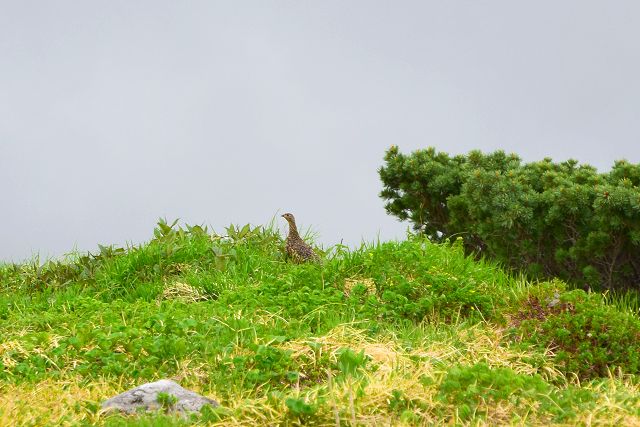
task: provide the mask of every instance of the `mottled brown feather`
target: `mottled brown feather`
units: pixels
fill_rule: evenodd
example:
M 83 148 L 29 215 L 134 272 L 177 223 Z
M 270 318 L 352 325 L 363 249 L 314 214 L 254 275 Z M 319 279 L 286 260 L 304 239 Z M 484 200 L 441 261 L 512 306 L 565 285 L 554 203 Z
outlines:
M 286 251 L 289 257 L 295 262 L 301 263 L 299 262 L 319 261 L 319 256 L 314 251 L 299 235 L 295 221 L 294 215 L 287 213 L 281 216 L 286 219 L 289 224 L 289 233 L 286 239 Z

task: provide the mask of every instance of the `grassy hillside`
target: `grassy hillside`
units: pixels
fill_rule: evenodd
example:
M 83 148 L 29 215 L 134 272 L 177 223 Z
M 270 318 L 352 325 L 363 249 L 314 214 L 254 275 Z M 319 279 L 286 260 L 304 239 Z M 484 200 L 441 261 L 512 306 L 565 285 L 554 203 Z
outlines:
M 530 284 L 520 278 L 510 276 L 494 265 L 465 258 L 459 243 L 436 245 L 416 236 L 402 242 L 375 243 L 353 250 L 338 246 L 325 253 L 323 264 L 292 265 L 284 259 L 282 238 L 271 228 L 228 228 L 224 238 L 199 227 L 180 228 L 160 222 L 150 243 L 130 248 L 100 247 L 100 253 L 44 264 L 5 265 L 0 268 L 0 425 L 92 424 L 144 426 L 206 424 L 231 425 L 299 424 L 326 425 L 539 424 L 640 424 L 640 319 L 625 307 L 624 301 L 608 302 L 599 295 L 566 290 L 562 282 Z M 172 378 L 189 388 L 221 401 L 221 407 L 188 420 L 159 414 L 130 418 L 100 415 L 100 402 L 127 389 L 158 378 Z

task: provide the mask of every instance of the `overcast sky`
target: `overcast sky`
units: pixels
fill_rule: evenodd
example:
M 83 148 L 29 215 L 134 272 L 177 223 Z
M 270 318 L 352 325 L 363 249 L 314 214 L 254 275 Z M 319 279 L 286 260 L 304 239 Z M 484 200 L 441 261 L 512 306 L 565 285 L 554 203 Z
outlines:
M 192 224 L 207 223 L 217 230 L 230 223 L 267 223 L 276 213 L 293 212 L 302 228 L 313 227 L 323 245 L 402 237 L 407 226 L 385 215 L 377 171 L 387 147 L 396 143 L 404 153 L 431 145 L 449 153 L 501 149 L 519 154 L 526 160 L 575 158 L 606 171 L 617 158 L 640 163 L 640 3 L 636 1 L 326 1 L 54 1 L 0 0 L 0 259 L 19 261 L 38 252 L 43 256 L 59 256 L 73 249 L 92 250 L 99 244 L 137 243 L 150 239 L 157 217 L 178 218 Z

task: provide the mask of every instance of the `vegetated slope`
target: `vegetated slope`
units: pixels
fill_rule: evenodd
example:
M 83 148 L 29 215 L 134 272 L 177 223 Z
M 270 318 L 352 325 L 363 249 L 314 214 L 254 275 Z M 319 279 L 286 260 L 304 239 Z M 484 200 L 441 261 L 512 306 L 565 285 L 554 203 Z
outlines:
M 640 387 L 638 383 L 640 344 L 640 319 L 622 306 L 607 304 L 600 295 L 566 290 L 562 282 L 531 284 L 506 274 L 492 264 L 464 257 L 461 241 L 434 245 L 424 238 L 410 235 L 406 241 L 369 244 L 353 251 L 338 245 L 326 253 L 322 263 L 294 264 L 285 262 L 282 238 L 271 228 L 229 227 L 224 238 L 197 226 L 184 229 L 161 221 L 149 244 L 123 249 L 101 246 L 100 253 L 39 265 L 5 265 L 0 268 L 0 424 L 207 425 L 307 424 L 312 425 L 425 425 L 454 423 L 521 423 L 545 425 L 590 422 L 640 424 Z M 99 405 L 102 400 L 144 382 L 170 376 L 184 386 L 219 400 L 222 406 L 186 420 L 159 414 L 128 418 L 100 415 Z

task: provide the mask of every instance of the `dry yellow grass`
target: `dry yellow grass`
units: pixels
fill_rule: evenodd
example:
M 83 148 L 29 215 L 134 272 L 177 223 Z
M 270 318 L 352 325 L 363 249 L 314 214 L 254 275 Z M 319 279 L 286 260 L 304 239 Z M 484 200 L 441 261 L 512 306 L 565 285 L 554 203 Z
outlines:
M 9 367 L 13 367 L 17 364 L 15 357 L 23 358 L 33 354 L 36 354 L 47 359 L 54 365 L 56 364 L 47 357 L 49 351 L 58 347 L 59 343 L 62 338 L 58 335 L 50 334 L 47 338 L 46 342 L 28 349 L 17 340 L 10 340 L 0 343 L 0 359 L 3 365 Z M 21 333 L 16 334 L 20 337 Z M 13 358 L 10 354 L 14 354 Z
M 164 287 L 162 294 L 159 296 L 159 300 L 180 300 L 186 302 L 195 302 L 209 299 L 209 296 L 203 293 L 203 292 L 196 288 L 187 284 L 179 282 L 175 282 Z
M 471 364 L 483 362 L 495 367 L 509 367 L 520 373 L 530 374 L 536 372 L 535 368 L 522 360 L 529 354 L 512 350 L 499 345 L 503 331 L 488 324 L 458 330 L 458 338 L 464 342 L 465 351 L 461 351 L 448 340 L 425 342 L 420 348 L 404 351 L 393 336 L 383 340 L 378 336 L 375 342 L 367 337 L 366 332 L 349 325 L 342 325 L 324 336 L 315 338 L 314 342 L 321 345 L 320 349 L 313 350 L 308 344 L 309 340 L 287 342 L 280 347 L 293 351 L 293 358 L 308 360 L 313 364 L 323 352 L 336 362 L 339 349 L 347 347 L 357 352 L 363 350 L 375 368 L 366 374 L 364 393 L 357 401 L 357 425 L 403 425 L 402 420 L 396 415 L 380 409 L 388 407 L 394 390 L 402 390 L 404 398 L 416 403 L 421 408 L 414 411 L 418 425 L 440 424 L 445 421 L 435 415 L 437 408 L 447 410 L 444 404 L 436 400 L 437 385 L 427 386 L 420 380 L 424 377 L 438 379 L 444 375 L 445 368 L 457 364 Z M 342 383 L 334 387 L 332 399 L 342 404 L 338 409 L 341 419 L 350 422 L 350 394 L 354 393 L 352 384 Z M 506 403 L 500 402 L 489 409 L 491 424 L 510 423 L 516 408 Z M 549 367 L 549 376 L 561 375 Z M 538 421 L 542 424 L 548 423 L 547 419 Z M 530 402 L 532 410 L 536 402 Z M 449 408 L 452 415 L 456 409 Z
M 105 381 L 99 381 L 86 384 L 78 379 L 69 379 L 67 380 L 47 380 L 33 384 L 11 385 L 4 384 L 0 385 L 0 425 L 4 426 L 27 425 L 39 426 L 44 425 L 72 425 L 84 421 L 96 423 L 100 417 L 95 412 L 88 409 L 82 404 L 86 402 L 97 402 L 108 396 L 116 395 L 122 391 L 117 383 L 112 383 Z
M 355 324 L 345 324 L 324 335 L 313 338 L 314 346 L 309 346 L 309 339 L 287 342 L 277 346 L 290 351 L 303 368 L 311 369 L 319 357 L 327 356 L 336 362 L 340 349 L 348 347 L 357 352 L 362 351 L 371 359 L 363 380 L 336 381 L 329 371 L 319 384 L 295 385 L 285 395 L 312 402 L 321 397 L 326 403 L 318 408 L 313 425 L 336 426 L 336 418 L 342 425 L 378 426 L 391 425 L 442 425 L 453 422 L 463 424 L 456 416 L 456 408 L 437 399 L 438 385 L 448 368 L 456 364 L 471 364 L 482 362 L 494 367 L 508 367 L 519 373 L 532 374 L 537 369 L 524 361 L 531 355 L 501 345 L 503 330 L 489 324 L 455 328 L 450 335 L 442 334 L 443 338 L 426 341 L 410 349 L 404 349 L 396 337 L 377 338 L 374 342 Z M 13 385 L 0 383 L 0 425 L 74 425 L 80 423 L 101 424 L 105 416 L 90 409 L 106 399 L 136 385 L 119 381 L 100 380 L 87 383 L 75 376 L 62 380 L 47 380 L 32 384 Z M 640 426 L 640 387 L 627 377 L 612 375 L 609 379 L 590 388 L 599 394 L 595 407 L 578 413 L 572 424 L 583 425 L 603 425 Z M 273 399 L 255 392 L 245 391 L 229 397 L 223 404 L 230 414 L 221 421 L 210 425 L 222 426 L 294 425 L 282 398 Z M 485 403 L 486 420 L 474 420 L 472 425 L 550 425 L 550 419 L 536 411 L 538 401 L 521 401 L 517 404 L 507 401 Z M 208 366 L 192 361 L 182 361 L 175 379 L 186 387 L 199 392 L 207 377 Z M 408 418 L 390 408 L 394 390 L 401 390 L 404 398 L 414 403 Z M 567 381 L 550 366 L 543 368 L 549 380 Z M 2 344 L 7 348 L 13 348 L 9 342 Z M 206 394 L 215 399 L 215 392 Z M 363 386 L 361 395 L 356 391 Z M 434 379 L 425 383 L 424 378 Z M 513 418 L 518 412 L 521 418 Z

